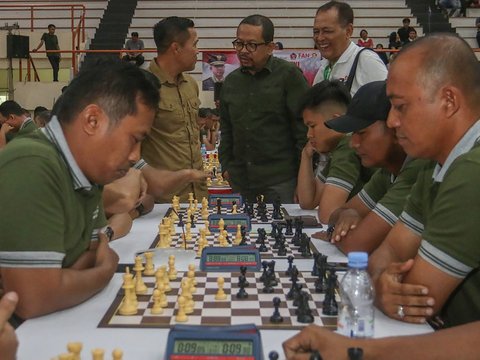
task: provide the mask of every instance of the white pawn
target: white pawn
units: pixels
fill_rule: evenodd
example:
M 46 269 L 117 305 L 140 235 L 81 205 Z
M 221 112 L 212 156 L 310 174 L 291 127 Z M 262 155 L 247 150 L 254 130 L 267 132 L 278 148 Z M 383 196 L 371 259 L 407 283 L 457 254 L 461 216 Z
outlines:
M 127 267 L 126 272 L 123 276 L 123 283 L 122 287 L 125 295 L 123 300 L 120 306 L 118 311 L 120 315 L 136 315 L 137 311 L 138 302 L 137 301 L 134 287 L 135 287 L 133 279 L 133 275 L 129 272 L 129 267 Z
M 112 360 L 122 360 L 123 358 L 123 351 L 120 349 L 114 349 L 112 352 Z
M 205 220 L 205 226 L 206 234 L 207 236 L 211 235 L 211 232 L 209 228 L 209 221 L 207 220 Z
M 148 276 L 152 276 L 156 273 L 155 272 L 153 261 L 153 252 L 146 252 L 144 254 L 146 261 L 144 273 L 144 275 Z
M 239 223 L 237 226 L 237 230 L 235 238 L 235 245 L 239 245 L 241 242 L 242 241 L 241 226 Z
M 161 305 L 161 294 L 159 290 L 157 289 L 156 288 L 153 292 L 153 299 L 154 303 L 151 309 L 151 314 L 161 314 L 163 313 L 163 309 Z
M 146 293 L 148 288 L 147 287 L 144 282 L 142 276 L 142 272 L 144 269 L 142 262 L 142 258 L 140 256 L 136 256 L 135 259 L 135 265 L 133 269 L 134 270 L 136 274 L 135 276 L 136 280 L 135 285 L 135 292 L 138 294 L 144 294 Z
M 225 293 L 223 289 L 224 285 L 224 279 L 223 277 L 219 277 L 217 280 L 218 290 L 215 296 L 215 300 L 225 300 L 227 299 L 227 295 Z
M 67 344 L 67 350 L 73 355 L 72 360 L 80 360 L 80 356 L 83 346 L 84 345 L 80 342 L 71 342 Z
M 185 313 L 185 299 L 183 296 L 179 296 L 178 301 L 178 310 L 177 314 L 175 318 L 176 322 L 186 322 L 188 321 L 188 317 Z
M 230 213 L 234 214 L 237 214 L 237 206 L 235 203 L 232 207 L 232 212 Z
M 167 293 L 171 291 L 172 289 L 170 285 L 170 280 L 167 272 L 166 267 L 167 266 L 163 265 L 159 268 L 162 269 L 163 269 L 163 275 L 164 273 L 163 280 L 163 284 L 165 289 L 165 293 Z
M 167 307 L 168 303 L 167 298 L 165 294 L 165 288 L 163 284 L 164 283 L 160 284 L 159 284 L 158 288 L 157 288 L 160 293 L 160 305 L 163 309 L 163 307 Z
M 218 223 L 219 232 L 223 232 L 223 231 L 225 228 L 225 223 L 223 218 L 221 218 Z
M 95 360 L 104 360 L 104 350 L 99 348 L 97 348 L 92 350 L 92 359 Z
M 191 223 L 187 223 L 186 225 L 186 229 L 185 238 L 187 241 L 192 240 L 191 227 Z
M 169 265 L 168 274 L 169 280 L 175 280 L 177 277 L 177 272 L 175 268 L 175 257 L 174 255 L 170 255 L 169 257 L 168 264 Z
M 188 267 L 187 277 L 192 280 L 192 284 L 193 286 L 197 285 L 197 282 L 195 278 L 195 265 L 193 264 L 189 264 Z

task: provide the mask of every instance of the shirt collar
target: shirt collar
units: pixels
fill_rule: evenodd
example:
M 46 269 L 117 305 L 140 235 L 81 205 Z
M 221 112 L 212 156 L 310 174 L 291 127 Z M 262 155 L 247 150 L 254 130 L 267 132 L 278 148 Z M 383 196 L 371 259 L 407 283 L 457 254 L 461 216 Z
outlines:
M 414 158 L 407 155 L 402 165 L 398 174 L 399 174 L 403 171 L 407 164 L 413 160 Z M 392 185 L 395 182 L 398 175 L 394 175 L 393 173 L 390 174 L 390 178 Z
M 267 71 L 271 73 L 272 72 L 273 58 L 274 58 L 273 55 L 270 55 L 270 56 L 263 68 L 259 71 L 254 74 L 256 74 L 260 73 L 266 70 Z M 242 67 L 241 70 L 244 74 L 245 73 L 249 72 L 249 70 L 245 68 Z
M 27 126 L 29 124 L 33 122 L 33 120 L 29 117 L 25 119 L 21 126 L 19 130 L 21 130 Z
M 443 166 L 437 163 L 435 167 L 433 172 L 432 177 L 435 182 L 442 182 L 446 173 L 453 162 L 460 156 L 466 153 L 473 148 L 480 136 L 480 120 L 477 121 L 463 136 L 460 140 L 455 146 L 449 154 Z
M 41 130 L 48 140 L 54 144 L 60 153 L 68 168 L 73 180 L 74 189 L 77 190 L 82 189 L 91 190 L 92 185 L 79 167 L 71 152 L 65 137 L 61 126 L 56 116 L 53 116 L 49 122 Z
M 156 58 L 154 58 L 150 63 L 149 67 L 149 71 L 158 77 L 162 85 L 166 84 L 175 85 L 175 86 L 180 83 L 186 81 L 185 77 L 184 77 L 183 73 L 180 73 L 176 79 L 173 78 L 156 63 Z
M 357 47 L 351 40 L 350 43 L 350 44 L 342 54 L 338 60 L 336 61 L 334 65 L 341 63 L 347 63 L 355 51 Z

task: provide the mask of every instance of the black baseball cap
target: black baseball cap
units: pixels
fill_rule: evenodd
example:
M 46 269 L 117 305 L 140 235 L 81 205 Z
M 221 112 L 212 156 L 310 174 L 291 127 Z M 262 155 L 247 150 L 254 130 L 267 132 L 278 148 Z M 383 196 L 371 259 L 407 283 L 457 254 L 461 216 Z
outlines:
M 348 107 L 346 114 L 327 121 L 325 125 L 329 128 L 341 133 L 345 133 L 356 132 L 369 126 L 379 120 L 386 121 L 391 107 L 390 102 L 386 94 L 386 81 L 376 81 L 364 85 L 357 91 Z

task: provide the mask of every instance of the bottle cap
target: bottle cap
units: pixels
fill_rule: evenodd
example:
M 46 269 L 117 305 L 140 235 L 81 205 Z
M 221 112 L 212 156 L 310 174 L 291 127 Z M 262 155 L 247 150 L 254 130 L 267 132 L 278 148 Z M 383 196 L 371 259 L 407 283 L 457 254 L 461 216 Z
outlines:
M 368 264 L 368 254 L 365 252 L 349 252 L 348 255 L 348 266 L 352 268 L 366 268 Z

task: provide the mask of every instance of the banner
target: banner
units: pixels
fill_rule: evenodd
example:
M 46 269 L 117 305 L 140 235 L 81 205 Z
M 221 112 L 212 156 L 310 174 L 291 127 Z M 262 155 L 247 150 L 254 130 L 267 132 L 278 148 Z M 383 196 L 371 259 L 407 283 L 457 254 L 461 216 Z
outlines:
M 302 70 L 304 75 L 308 82 L 311 87 L 316 74 L 320 68 L 320 64 L 322 57 L 318 50 L 287 50 L 275 50 L 273 53 L 274 56 L 285 60 L 293 63 Z

